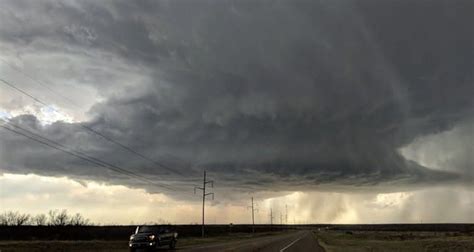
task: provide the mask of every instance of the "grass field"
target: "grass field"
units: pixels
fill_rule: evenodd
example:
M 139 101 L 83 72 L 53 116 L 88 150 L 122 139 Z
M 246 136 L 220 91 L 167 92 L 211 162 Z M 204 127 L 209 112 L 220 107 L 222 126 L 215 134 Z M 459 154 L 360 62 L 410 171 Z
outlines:
M 388 251 L 392 252 L 397 251 L 405 251 L 409 252 L 414 251 L 465 251 L 470 252 L 474 251 L 474 238 L 473 234 L 456 232 L 411 232 L 407 231 L 403 232 L 371 231 L 332 231 L 317 231 L 315 234 L 321 245 L 325 248 L 327 252 L 333 252 L 352 251 L 356 252 L 375 251 Z
M 55 240 L 49 241 L 0 241 L 0 252 L 52 251 L 99 251 L 103 252 L 108 251 L 128 251 L 128 240 L 126 239 L 118 241 L 116 240 L 106 241 L 102 240 L 80 241 L 59 241 Z M 265 236 L 280 234 L 280 232 L 274 232 L 272 233 L 259 233 L 254 235 L 247 233 L 235 233 L 231 235 L 226 235 L 201 238 L 195 237 L 181 238 L 178 242 L 177 249 L 198 245 L 246 239 Z M 163 247 L 163 251 L 165 251 L 167 247 Z
M 228 225 L 210 225 L 206 227 L 208 238 L 200 238 L 201 227 L 197 225 L 179 225 L 175 226 L 179 234 L 178 249 L 197 245 L 247 239 L 253 237 L 266 236 L 296 229 L 303 230 L 323 230 L 314 232 L 320 243 L 328 252 L 351 251 L 462 251 L 474 252 L 474 224 L 395 224 L 363 225 L 319 225 L 276 226 L 262 225 L 256 226 L 257 233 L 251 234 L 251 225 L 234 225 L 231 230 Z M 49 226 L 2 226 L 0 230 L 0 252 L 19 251 L 128 251 L 128 238 L 136 226 L 65 226 L 61 227 Z

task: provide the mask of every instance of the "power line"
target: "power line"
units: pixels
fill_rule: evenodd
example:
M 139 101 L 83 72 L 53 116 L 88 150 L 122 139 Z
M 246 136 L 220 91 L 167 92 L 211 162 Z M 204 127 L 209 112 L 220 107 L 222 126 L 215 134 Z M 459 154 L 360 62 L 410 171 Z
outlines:
M 3 63 L 7 65 L 14 70 L 20 73 L 30 80 L 39 85 L 49 90 L 49 91 L 62 98 L 70 104 L 78 108 L 81 108 L 81 106 L 76 103 L 69 98 L 65 96 L 51 88 L 46 84 L 38 79 L 36 79 L 32 76 L 19 68 L 16 66 L 10 63 L 6 60 L 0 57 L 0 59 Z
M 45 106 L 49 106 L 48 105 L 37 98 L 31 95 L 25 91 L 21 89 L 18 88 L 12 84 L 8 82 L 3 79 L 0 78 L 0 81 L 6 85 L 25 95 L 29 97 L 35 101 Z
M 49 147 L 63 152 L 89 162 L 97 165 L 103 167 L 113 170 L 119 173 L 124 174 L 130 175 L 129 173 L 125 173 L 122 171 L 118 169 L 111 168 L 87 158 L 86 158 L 71 151 L 60 148 L 51 144 L 46 141 L 40 140 L 16 130 L 7 127 L 3 125 L 0 125 L 0 127 L 1 127 L 9 131 L 14 133 L 25 137 L 36 142 L 40 143 Z
M 196 193 L 196 189 L 201 190 L 202 190 L 203 194 L 202 195 L 202 236 L 204 239 L 205 231 L 205 200 L 207 196 L 212 195 L 212 200 L 214 200 L 214 193 L 206 193 L 206 185 L 209 184 L 210 184 L 213 189 L 213 180 L 207 180 L 206 177 L 206 172 L 204 169 L 203 186 L 204 187 L 195 187 L 194 189 L 194 193 Z
M 86 130 L 95 134 L 110 142 L 115 144 L 131 153 L 132 153 L 148 161 L 153 163 L 166 170 L 181 176 L 185 176 L 180 172 L 175 170 L 148 157 L 121 143 L 110 138 L 86 125 L 80 123 L 76 125 L 78 125 Z M 4 84 L 29 97 L 35 101 L 54 110 L 57 113 L 61 113 L 53 107 L 51 107 L 40 99 L 19 88 L 7 81 L 1 78 L 0 77 L 0 81 Z
M 0 60 L 11 68 L 19 73 L 20 73 L 33 82 L 42 87 L 45 88 L 52 93 L 60 97 L 68 103 L 76 107 L 77 108 L 83 108 L 75 102 L 73 100 L 49 87 L 50 86 L 43 81 L 39 79 L 34 77 L 16 66 L 10 63 L 6 60 L 0 56 Z M 189 165 L 186 160 L 181 159 L 171 154 L 167 153 L 164 154 L 171 157 L 171 158 L 179 160 Z M 23 93 L 33 98 L 25 92 L 13 87 L 14 88 Z M 124 148 L 123 144 L 117 143 L 114 144 L 123 145 L 120 147 Z M 145 157 L 147 159 L 152 162 L 157 162 L 153 160 L 149 160 L 149 158 Z M 42 103 L 46 106 L 48 106 L 46 104 Z M 126 146 L 125 149 L 127 148 Z M 136 154 L 138 153 L 133 153 Z
M 55 141 L 37 134 L 24 128 L 20 126 L 4 120 L 10 125 L 16 128 L 28 133 L 28 134 L 23 133 L 20 131 L 9 128 L 4 125 L 0 125 L 3 128 L 9 131 L 22 136 L 39 143 L 49 147 L 63 152 L 96 165 L 116 172 L 139 180 L 150 184 L 156 186 L 169 190 L 173 191 L 177 191 L 176 188 L 166 185 L 159 184 L 143 176 L 127 170 L 116 165 L 111 164 L 94 157 L 88 155 L 82 152 L 72 150 L 61 144 Z
M 132 153 L 142 158 L 155 164 L 156 165 L 181 176 L 185 176 L 180 172 L 175 170 L 163 164 L 161 164 L 150 158 L 140 153 L 125 145 L 121 144 L 121 143 L 110 138 L 85 125 L 80 123 L 81 127 L 82 127 L 107 140 L 115 144 Z
M 46 88 L 52 93 L 62 98 L 70 104 L 78 108 L 82 107 L 76 103 L 69 98 L 65 96 L 51 88 L 45 82 L 38 79 L 27 73 L 14 65 L 10 63 L 6 60 L 0 57 L 0 60 L 14 70 L 22 74 L 29 79 L 40 86 Z M 91 128 L 84 125 L 80 125 L 84 128 L 100 136 L 106 140 L 111 142 L 121 147 L 134 154 L 138 155 L 143 158 L 167 170 L 175 173 L 179 175 L 183 176 L 183 174 L 163 164 L 161 164 L 154 160 L 134 150 L 129 147 L 118 142 L 96 131 Z M 43 102 L 29 94 L 25 91 L 20 89 L 9 83 L 4 83 L 20 92 L 28 96 L 43 105 L 48 106 L 47 104 Z M 187 161 L 168 153 L 163 154 L 180 161 L 184 163 L 189 166 L 190 165 Z M 55 112 L 59 113 L 60 112 L 52 108 Z
M 90 161 L 90 160 L 94 161 L 94 164 L 99 164 L 109 166 L 119 170 L 126 171 L 127 173 L 140 178 L 146 180 L 146 182 L 155 183 L 142 176 L 140 176 L 132 172 L 126 170 L 117 166 L 101 160 L 97 158 L 88 155 L 80 151 L 74 150 L 72 150 L 66 146 L 59 143 L 55 141 L 35 133 L 9 121 L 6 123 L 29 134 L 34 137 L 38 138 L 44 141 L 51 143 L 60 147 L 61 148 L 65 149 L 70 152 L 74 153 L 76 157 L 78 157 L 77 155 L 84 157 Z
M 101 161 L 96 161 L 97 159 L 85 155 L 81 155 L 81 152 L 78 152 L 66 149 L 61 148 L 63 146 L 56 142 L 42 137 L 40 137 L 41 139 L 34 138 L 32 135 L 39 136 L 25 129 L 21 129 L 31 134 L 28 135 L 19 131 L 9 128 L 3 125 L 0 125 L 3 128 L 9 131 L 23 136 L 29 139 L 47 146 L 63 152 L 94 164 L 117 172 L 123 175 L 132 176 L 140 180 L 148 183 L 152 183 L 156 185 L 156 183 L 152 182 L 147 179 L 133 173 L 124 169 L 117 167 L 113 165 L 110 165 L 105 162 Z M 167 189 L 171 189 L 166 186 L 158 185 L 159 186 Z M 61 147 L 54 146 L 54 144 L 55 144 Z

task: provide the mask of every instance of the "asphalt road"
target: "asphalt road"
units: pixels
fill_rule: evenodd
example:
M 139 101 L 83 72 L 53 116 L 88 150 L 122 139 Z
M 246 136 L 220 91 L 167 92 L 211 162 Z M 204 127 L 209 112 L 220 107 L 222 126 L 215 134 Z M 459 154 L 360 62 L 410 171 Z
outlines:
M 178 250 L 189 252 L 227 251 L 244 252 L 249 251 L 270 252 L 284 252 L 307 251 L 323 252 L 324 250 L 318 243 L 311 231 L 302 231 L 300 232 L 294 232 L 286 234 L 242 240 L 216 244 L 204 245 L 191 248 L 183 248 Z

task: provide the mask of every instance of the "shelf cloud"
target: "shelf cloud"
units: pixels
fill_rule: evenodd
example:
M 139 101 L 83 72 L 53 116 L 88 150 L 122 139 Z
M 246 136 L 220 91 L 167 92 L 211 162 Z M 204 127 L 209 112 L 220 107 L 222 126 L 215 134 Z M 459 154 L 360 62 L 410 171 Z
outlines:
M 464 141 L 453 140 L 450 144 L 461 150 L 472 149 L 474 110 L 474 33 L 471 26 L 474 3 L 470 1 L 432 1 L 428 2 L 380 1 L 323 1 L 104 1 L 45 1 L 41 3 L 26 1 L 5 1 L 0 12 L 0 47 L 6 60 L 50 84 L 75 103 L 80 103 L 81 108 L 73 110 L 71 105 L 2 64 L 0 70 L 2 77 L 50 102 L 76 119 L 45 124 L 34 110 L 10 115 L 11 122 L 49 138 L 157 181 L 174 186 L 188 185 L 206 169 L 225 188 L 238 188 L 243 191 L 336 190 L 378 188 L 388 190 L 447 183 L 472 184 L 472 156 L 462 152 L 463 161 L 455 159 L 437 163 L 445 167 L 431 167 L 413 156 L 413 145 L 433 141 L 430 137 L 456 129 L 456 139 L 471 139 Z M 66 176 L 79 179 L 98 180 L 155 190 L 146 184 L 102 168 L 2 130 L 0 156 L 2 172 Z M 26 98 L 16 103 L 14 95 L 1 95 L 0 106 L 8 113 L 30 106 L 39 106 Z M 82 126 L 89 127 L 159 162 L 161 166 L 132 154 L 85 130 Z M 433 157 L 444 148 L 429 148 Z M 436 141 L 441 147 L 445 141 Z

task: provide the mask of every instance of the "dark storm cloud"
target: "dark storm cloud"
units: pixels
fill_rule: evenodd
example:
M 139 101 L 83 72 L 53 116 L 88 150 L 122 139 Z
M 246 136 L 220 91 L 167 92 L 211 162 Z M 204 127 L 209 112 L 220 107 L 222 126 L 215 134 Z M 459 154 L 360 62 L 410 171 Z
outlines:
M 329 186 L 373 186 L 383 184 L 435 183 L 459 179 L 460 173 L 430 170 L 401 156 L 397 150 L 418 137 L 450 129 L 457 124 L 474 117 L 472 95 L 474 91 L 474 33 L 471 28 L 474 5 L 471 1 L 441 1 L 419 2 L 389 1 L 329 1 L 172 1 L 108 2 L 99 4 L 83 1 L 72 4 L 27 2 L 38 6 L 23 10 L 16 1 L 7 3 L 0 27 L 1 43 L 18 43 L 22 47 L 47 50 L 50 41 L 55 50 L 78 50 L 91 55 L 95 52 L 113 53 L 133 65 L 139 65 L 153 72 L 151 81 L 120 92 L 95 105 L 89 112 L 94 117 L 87 125 L 142 152 L 175 166 L 193 176 L 204 167 L 229 186 L 240 185 L 248 189 L 303 189 L 322 184 Z M 104 178 L 117 178 L 79 162 L 44 150 L 2 131 L 2 168 L 12 172 L 28 172 Z M 147 175 L 165 173 L 161 169 L 131 155 L 121 154 L 99 139 L 81 132 L 73 124 L 59 123 L 43 127 L 32 117 L 14 118 L 20 124 L 32 124 L 35 129 L 51 137 Z M 104 83 L 96 83 L 99 90 Z M 179 158 L 193 165 L 187 166 Z

